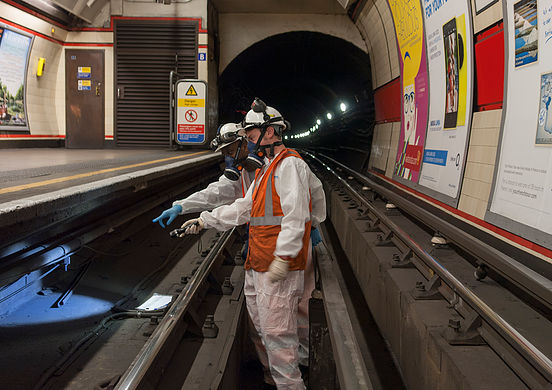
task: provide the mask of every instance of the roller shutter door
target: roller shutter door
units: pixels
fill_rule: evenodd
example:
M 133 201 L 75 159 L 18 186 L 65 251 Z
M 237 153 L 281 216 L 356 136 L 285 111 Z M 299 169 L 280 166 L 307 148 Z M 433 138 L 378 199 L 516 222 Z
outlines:
M 135 20 L 115 20 L 115 142 L 118 147 L 133 147 L 166 148 L 169 144 L 169 74 L 171 70 L 177 70 L 179 74 L 186 78 L 197 79 L 197 48 L 198 22 L 177 20 L 171 21 Z

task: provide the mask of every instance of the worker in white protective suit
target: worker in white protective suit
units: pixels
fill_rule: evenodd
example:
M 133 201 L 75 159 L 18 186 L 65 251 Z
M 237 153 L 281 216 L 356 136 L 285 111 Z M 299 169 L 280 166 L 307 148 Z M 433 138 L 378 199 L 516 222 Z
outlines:
M 255 154 L 264 157 L 265 164 L 256 174 L 254 182 L 243 198 L 236 200 L 233 204 L 219 207 L 210 212 L 202 212 L 199 218 L 190 220 L 182 225 L 187 234 L 197 234 L 201 229 L 211 227 L 223 231 L 250 221 L 249 251 L 245 265 L 246 272 L 244 290 L 249 315 L 262 341 L 262 345 L 256 345 L 261 362 L 266 351 L 272 379 L 278 389 L 305 389 L 298 366 L 299 360 L 298 322 L 297 318 L 299 302 L 309 300 L 303 297 L 305 289 L 305 268 L 313 253 L 309 238 L 314 214 L 319 218 L 317 223 L 325 219 L 325 198 L 320 183 L 296 151 L 286 148 L 281 141 L 285 123 L 277 111 L 257 99 L 244 120 L 245 130 L 250 141 L 255 143 Z M 315 202 L 318 206 L 317 213 L 313 211 Z

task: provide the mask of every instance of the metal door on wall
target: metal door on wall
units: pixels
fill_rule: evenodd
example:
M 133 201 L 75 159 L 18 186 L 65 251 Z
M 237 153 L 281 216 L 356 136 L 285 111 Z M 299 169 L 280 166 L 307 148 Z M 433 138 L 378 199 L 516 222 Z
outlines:
M 104 50 L 85 50 L 69 49 L 65 51 L 66 108 L 66 148 L 83 148 L 96 149 L 104 147 L 105 120 L 104 83 Z
M 134 147 L 168 148 L 169 144 L 169 118 L 170 114 L 169 99 L 169 72 L 176 70 L 182 78 L 197 79 L 198 22 L 186 20 L 159 21 L 155 20 L 115 20 L 115 140 L 117 146 Z

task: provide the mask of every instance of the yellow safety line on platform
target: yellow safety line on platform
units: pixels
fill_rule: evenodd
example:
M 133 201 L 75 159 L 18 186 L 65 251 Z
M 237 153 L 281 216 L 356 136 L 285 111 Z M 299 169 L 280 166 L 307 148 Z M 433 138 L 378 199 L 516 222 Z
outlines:
M 181 159 L 209 152 L 210 151 L 203 151 L 181 156 L 173 157 L 150 161 L 135 164 L 112 168 L 65 177 L 27 184 L 0 189 L 0 194 L 3 194 L 15 192 L 27 189 L 39 187 L 63 182 L 96 175 L 115 171 L 153 164 L 177 159 Z

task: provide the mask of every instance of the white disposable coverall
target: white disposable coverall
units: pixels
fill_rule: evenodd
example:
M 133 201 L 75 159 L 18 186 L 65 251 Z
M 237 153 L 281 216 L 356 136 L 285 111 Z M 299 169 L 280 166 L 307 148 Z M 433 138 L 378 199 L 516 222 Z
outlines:
M 308 299 L 314 287 L 311 246 L 309 246 L 308 266 L 311 275 L 305 275 L 305 271 L 291 271 L 285 280 L 271 284 L 266 277 L 266 273 L 246 270 L 244 291 L 250 317 L 262 340 L 262 345 L 258 339 L 254 341 L 261 361 L 266 368 L 266 356 L 270 365 L 272 378 L 279 389 L 303 389 L 304 387 L 297 365 L 301 357 L 301 363 L 308 362 L 308 348 L 298 346 L 298 332 L 308 345 Z M 281 223 L 281 230 L 276 243 L 275 255 L 295 257 L 302 247 L 302 239 L 306 222 L 312 219 L 313 225 L 317 225 L 325 219 L 326 213 L 325 197 L 321 183 L 311 171 L 303 160 L 293 157 L 288 157 L 281 161 L 274 171 L 274 185 L 279 196 L 284 216 Z M 205 223 L 205 227 L 212 227 L 222 231 L 238 226 L 249 221 L 252 202 L 252 187 L 251 185 L 244 198 L 238 199 L 231 205 L 219 207 L 211 212 L 201 212 L 201 217 Z M 312 213 L 309 212 L 309 188 L 312 202 Z M 271 161 L 265 158 L 264 171 Z M 299 301 L 301 301 L 301 315 L 297 313 Z M 265 381 L 271 383 L 265 372 Z

